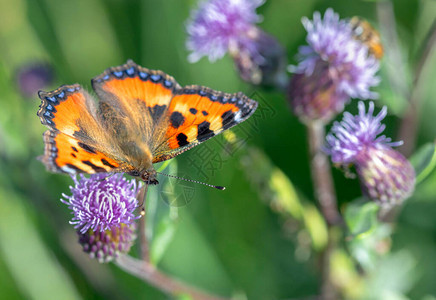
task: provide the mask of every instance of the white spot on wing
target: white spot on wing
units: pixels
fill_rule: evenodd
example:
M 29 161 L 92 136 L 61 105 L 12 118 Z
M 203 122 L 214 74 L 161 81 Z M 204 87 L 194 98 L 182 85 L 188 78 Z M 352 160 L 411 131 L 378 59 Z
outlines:
M 240 110 L 236 112 L 234 116 L 234 120 L 238 123 L 240 123 L 242 121 L 241 114 L 242 114 Z
M 72 174 L 76 174 L 76 170 L 74 170 L 74 169 L 67 166 L 63 166 L 61 169 L 65 172 Z

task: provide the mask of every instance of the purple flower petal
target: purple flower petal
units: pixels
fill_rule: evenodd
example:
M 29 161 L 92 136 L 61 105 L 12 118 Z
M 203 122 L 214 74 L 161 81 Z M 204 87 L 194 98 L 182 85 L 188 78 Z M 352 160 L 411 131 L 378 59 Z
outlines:
M 312 21 L 304 17 L 302 22 L 308 33 L 306 39 L 309 45 L 300 47 L 297 57 L 300 62 L 297 66 L 292 67 L 291 71 L 295 73 L 311 76 L 317 64 L 324 63 L 328 63 L 328 74 L 338 93 L 346 93 L 350 98 L 375 99 L 378 95 L 374 92 L 370 91 L 370 88 L 379 84 L 380 79 L 375 75 L 379 68 L 379 64 L 377 59 L 371 55 L 368 55 L 368 50 L 367 46 L 354 38 L 352 28 L 347 20 L 340 20 L 338 15 L 330 7 L 325 13 L 322 19 L 320 12 L 315 12 Z
M 325 150 L 331 157 L 333 162 L 343 164 L 353 163 L 360 151 L 369 147 L 381 148 L 384 147 L 393 147 L 402 145 L 403 141 L 392 142 L 390 138 L 380 134 L 384 131 L 385 127 L 381 122 L 385 117 L 387 113 L 387 108 L 383 107 L 381 111 L 375 116 L 373 115 L 374 111 L 374 103 L 371 101 L 367 112 L 365 112 L 365 106 L 361 100 L 358 104 L 359 113 L 355 116 L 346 111 L 342 121 L 334 123 L 330 133 L 326 136 L 327 144 Z
M 186 46 L 191 52 L 188 58 L 191 62 L 197 62 L 202 56 L 207 56 L 212 62 L 223 57 L 227 51 L 234 49 L 243 49 L 251 52 L 256 52 L 256 48 L 252 39 L 249 35 L 250 30 L 254 27 L 254 24 L 260 21 L 261 17 L 256 14 L 256 8 L 263 4 L 264 0 L 209 0 L 201 3 L 198 9 L 193 12 L 190 20 L 187 25 L 188 39 Z M 256 57 L 255 53 L 251 54 Z
M 134 215 L 133 213 L 137 206 L 137 201 L 136 197 L 139 189 L 135 180 L 127 181 L 122 174 L 117 174 L 107 177 L 107 174 L 95 174 L 87 178 L 81 173 L 79 181 L 76 177 L 72 177 L 76 185 L 70 188 L 72 195 L 70 196 L 63 194 L 64 199 L 60 199 L 64 203 L 71 209 L 74 216 L 70 223 L 83 234 L 91 229 L 93 231 L 103 231 L 112 229 L 114 227 L 118 227 L 122 224 L 131 224 L 139 217 Z

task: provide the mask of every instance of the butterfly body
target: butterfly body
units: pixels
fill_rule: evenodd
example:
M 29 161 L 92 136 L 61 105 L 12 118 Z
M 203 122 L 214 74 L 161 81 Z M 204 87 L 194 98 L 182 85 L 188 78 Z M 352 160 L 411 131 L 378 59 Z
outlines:
M 50 92 L 38 92 L 42 102 L 38 112 L 41 122 L 49 128 L 44 134 L 45 150 L 41 159 L 49 171 L 74 174 L 79 172 L 88 173 L 111 172 L 125 172 L 138 177 L 150 184 L 157 184 L 156 172 L 152 164 L 170 159 L 248 118 L 257 109 L 257 103 L 241 93 L 231 94 L 220 92 L 204 87 L 195 85 L 182 87 L 170 76 L 160 71 L 150 70 L 137 65 L 130 60 L 124 65 L 110 68 L 92 80 L 92 86 L 100 101 L 97 101 L 79 85 L 66 85 Z

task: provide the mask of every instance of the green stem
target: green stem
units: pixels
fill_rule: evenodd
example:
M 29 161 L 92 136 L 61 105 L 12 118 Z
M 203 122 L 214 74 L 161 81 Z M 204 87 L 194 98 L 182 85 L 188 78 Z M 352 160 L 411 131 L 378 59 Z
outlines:
M 188 295 L 195 300 L 217 300 L 228 299 L 212 295 L 174 279 L 163 273 L 150 263 L 146 261 L 136 259 L 127 255 L 123 255 L 116 260 L 116 264 L 122 269 L 128 273 L 139 278 L 158 289 L 171 295 L 179 296 L 184 295 Z
M 313 187 L 320 206 L 325 219 L 330 226 L 337 225 L 342 223 L 342 218 L 339 213 L 336 198 L 330 166 L 330 165 L 327 155 L 321 150 L 325 139 L 325 133 L 324 124 L 318 121 L 314 121 L 307 125 L 310 155 L 311 170 L 313 182 Z
M 148 188 L 148 184 L 144 184 L 140 191 L 138 195 L 138 203 L 142 203 L 141 208 L 141 212 L 140 212 L 142 217 L 139 220 L 139 231 L 140 245 L 140 249 L 141 259 L 148 262 L 150 260 L 149 251 L 148 241 L 146 233 L 146 210 L 145 212 L 146 199 Z
M 322 146 L 325 140 L 325 132 L 324 123 L 317 121 L 313 121 L 307 125 L 310 156 L 311 170 L 314 190 L 322 212 L 329 228 L 328 235 L 328 243 L 321 256 L 321 270 L 322 276 L 321 299 L 326 300 L 332 300 L 339 299 L 339 292 L 332 280 L 331 273 L 331 257 L 338 244 L 337 238 L 334 232 L 338 227 L 338 225 L 342 225 L 343 221 L 338 209 L 329 160 L 327 156 L 322 150 Z

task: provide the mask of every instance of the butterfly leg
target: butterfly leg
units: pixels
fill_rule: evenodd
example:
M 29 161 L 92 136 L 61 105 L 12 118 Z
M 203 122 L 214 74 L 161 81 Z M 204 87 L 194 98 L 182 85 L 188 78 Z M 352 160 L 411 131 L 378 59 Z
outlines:
M 99 181 L 103 181 L 108 179 L 115 175 L 117 173 L 108 173 L 106 176 L 99 180 Z

